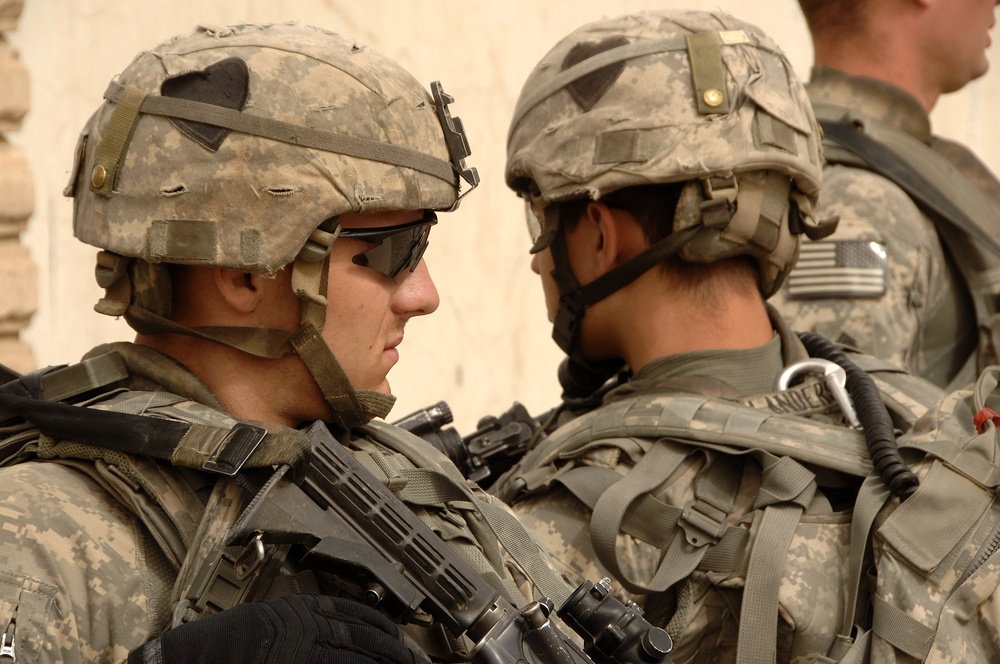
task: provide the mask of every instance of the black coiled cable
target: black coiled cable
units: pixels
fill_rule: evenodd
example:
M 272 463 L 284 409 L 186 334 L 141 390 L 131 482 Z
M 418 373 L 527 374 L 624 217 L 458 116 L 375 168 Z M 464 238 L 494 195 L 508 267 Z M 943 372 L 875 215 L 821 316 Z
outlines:
M 798 335 L 811 356 L 830 360 L 846 371 L 846 388 L 854 404 L 874 467 L 892 494 L 904 501 L 918 488 L 919 480 L 902 458 L 897 447 L 894 427 L 889 413 L 873 380 L 866 371 L 850 360 L 836 344 L 818 334 L 800 331 Z

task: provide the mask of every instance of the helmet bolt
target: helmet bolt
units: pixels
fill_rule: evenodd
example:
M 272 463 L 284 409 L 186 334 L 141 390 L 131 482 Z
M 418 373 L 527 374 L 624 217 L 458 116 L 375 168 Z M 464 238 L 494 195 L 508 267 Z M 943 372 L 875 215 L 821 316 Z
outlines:
M 713 108 L 720 106 L 723 101 L 723 95 L 721 91 L 715 88 L 709 88 L 703 94 L 703 100 L 706 105 Z
M 105 183 L 107 179 L 107 172 L 103 165 L 97 165 L 92 169 L 91 182 L 94 187 L 100 189 Z

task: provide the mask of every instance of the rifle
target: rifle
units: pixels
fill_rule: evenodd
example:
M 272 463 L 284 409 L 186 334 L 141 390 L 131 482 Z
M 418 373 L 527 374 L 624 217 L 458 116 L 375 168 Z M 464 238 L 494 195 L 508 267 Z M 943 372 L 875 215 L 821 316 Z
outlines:
M 288 465 L 274 474 L 234 526 L 231 541 L 249 541 L 243 552 L 233 556 L 223 553 L 209 565 L 211 576 L 196 593 L 195 611 L 218 610 L 255 597 L 270 584 L 276 569 L 264 551 L 294 545 L 305 547 L 302 567 L 348 576 L 360 587 L 362 600 L 381 609 L 398 622 L 407 622 L 425 611 L 456 635 L 466 635 L 472 642 L 471 660 L 483 664 L 670 664 L 671 639 L 663 630 L 653 627 L 634 603 L 622 604 L 611 595 L 609 581 L 581 584 L 557 612 L 585 640 L 582 650 L 562 632 L 550 618 L 554 605 L 549 599 L 532 602 L 520 610 L 512 605 L 333 437 L 325 425 L 318 421 L 307 432 L 314 446 L 306 467 L 293 482 Z
M 536 416 L 531 416 L 524 406 L 516 400 L 508 410 L 497 416 L 487 415 L 479 420 L 475 431 L 465 436 L 460 435 L 454 428 L 445 426 L 453 421 L 452 411 L 444 400 L 412 413 L 394 422 L 395 426 L 405 429 L 427 441 L 450 458 L 464 476 L 488 491 L 494 480 L 511 468 L 524 454 L 548 433 L 553 424 L 565 414 L 575 417 L 600 405 L 607 393 L 627 381 L 629 373 L 618 360 L 591 366 L 567 358 L 560 363 L 558 374 L 563 390 L 561 404 Z
M 549 422 L 557 413 L 557 408 L 550 409 L 537 417 L 532 417 L 521 403 L 515 401 L 509 409 L 498 416 L 487 415 L 480 419 L 474 432 L 462 437 L 454 428 L 445 426 L 453 421 L 452 411 L 444 400 L 416 411 L 394 422 L 395 426 L 405 429 L 427 441 L 447 456 L 466 477 L 486 489 L 491 482 L 509 469 L 531 446 L 536 439 L 544 436 Z

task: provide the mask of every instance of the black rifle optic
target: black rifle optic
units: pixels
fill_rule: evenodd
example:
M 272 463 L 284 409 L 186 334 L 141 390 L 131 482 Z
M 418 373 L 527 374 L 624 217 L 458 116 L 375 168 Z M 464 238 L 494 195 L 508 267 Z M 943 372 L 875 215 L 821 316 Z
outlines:
M 329 573 L 342 580 L 365 602 L 378 607 L 399 622 L 423 621 L 428 614 L 455 634 L 467 636 L 473 645 L 467 656 L 478 664 L 669 664 L 672 644 L 666 632 L 651 625 L 634 603 L 623 604 L 608 593 L 609 583 L 583 584 L 558 608 L 558 615 L 584 639 L 582 651 L 550 618 L 555 604 L 544 598 L 519 609 L 509 602 L 432 530 L 348 450 L 337 442 L 323 423 L 317 422 L 307 431 L 314 448 L 304 469 L 293 471 L 286 465 L 270 478 L 231 529 L 229 541 L 247 543 L 243 549 L 222 550 L 205 568 L 204 581 L 192 589 L 190 609 L 197 613 L 217 611 L 261 596 L 277 574 L 274 551 L 303 551 L 304 555 L 296 557 L 299 567 Z
M 453 422 L 452 410 L 444 400 L 403 417 L 392 423 L 424 439 L 449 457 L 464 475 L 484 488 L 488 488 L 498 477 L 508 470 L 535 444 L 546 434 L 550 427 L 563 412 L 578 415 L 597 407 L 607 393 L 627 380 L 628 373 L 619 361 L 607 363 L 595 369 L 566 358 L 559 366 L 559 380 L 563 388 L 562 403 L 536 417 L 531 416 L 523 405 L 516 400 L 508 410 L 497 416 L 487 415 L 479 420 L 475 431 L 465 436 L 460 435 L 454 428 L 444 426 Z
M 514 402 L 510 409 L 498 416 L 486 416 L 480 419 L 474 432 L 463 437 L 454 428 L 445 426 L 453 421 L 452 411 L 446 402 L 440 401 L 433 405 L 414 412 L 392 423 L 424 439 L 449 457 L 465 477 L 485 488 L 506 471 L 526 452 L 534 438 L 543 435 L 545 426 L 555 409 L 547 411 L 537 418 L 531 416 L 522 404 Z

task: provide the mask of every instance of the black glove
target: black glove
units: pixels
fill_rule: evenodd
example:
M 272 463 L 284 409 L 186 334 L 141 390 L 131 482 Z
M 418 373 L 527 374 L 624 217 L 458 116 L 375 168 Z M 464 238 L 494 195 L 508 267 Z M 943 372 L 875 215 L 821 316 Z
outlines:
M 130 652 L 127 664 L 427 664 L 426 657 L 409 646 L 395 625 L 375 609 L 353 601 L 327 596 L 303 594 L 241 605 L 175 628 Z

